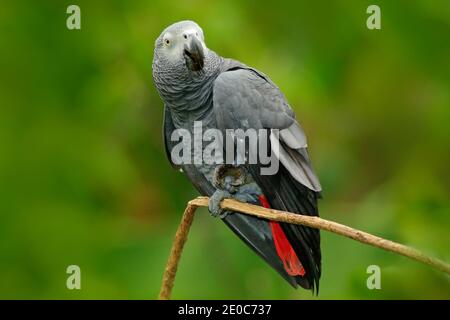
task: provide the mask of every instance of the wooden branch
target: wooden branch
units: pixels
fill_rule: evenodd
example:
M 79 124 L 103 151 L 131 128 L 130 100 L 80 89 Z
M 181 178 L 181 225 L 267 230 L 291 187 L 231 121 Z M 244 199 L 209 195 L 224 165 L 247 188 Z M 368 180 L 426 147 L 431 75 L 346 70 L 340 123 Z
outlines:
M 174 283 L 179 262 L 182 252 L 184 246 L 187 240 L 189 231 L 193 221 L 195 215 L 195 211 L 199 207 L 189 202 L 185 210 L 181 221 L 176 233 L 175 237 L 163 277 L 162 284 L 159 296 L 159 300 L 166 300 L 170 299 L 171 293 Z
M 436 258 L 430 257 L 416 249 L 355 229 L 339 223 L 323 219 L 319 217 L 296 214 L 262 207 L 245 203 L 230 199 L 226 199 L 221 202 L 221 208 L 226 210 L 243 213 L 265 219 L 293 224 L 302 225 L 332 232 L 366 244 L 374 246 L 409 258 L 428 265 L 445 273 L 450 274 L 450 264 Z M 198 207 L 208 207 L 208 197 L 199 197 L 189 201 L 176 234 L 174 242 L 164 274 L 159 299 L 170 299 L 171 293 L 174 283 L 179 260 L 193 220 L 195 212 Z

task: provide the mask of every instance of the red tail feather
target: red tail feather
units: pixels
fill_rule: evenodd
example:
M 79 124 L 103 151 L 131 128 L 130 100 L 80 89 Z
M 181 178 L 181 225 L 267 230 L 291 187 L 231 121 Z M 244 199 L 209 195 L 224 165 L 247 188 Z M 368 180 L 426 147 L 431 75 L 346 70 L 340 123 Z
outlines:
M 282 261 L 285 269 L 288 274 L 292 276 L 298 276 L 296 275 L 305 276 L 305 271 L 302 264 L 298 258 L 294 250 L 281 227 L 279 223 L 274 221 L 269 221 L 274 240 L 275 247 L 278 255 Z M 263 195 L 259 195 L 259 200 L 263 207 L 270 208 L 269 204 L 266 197 Z

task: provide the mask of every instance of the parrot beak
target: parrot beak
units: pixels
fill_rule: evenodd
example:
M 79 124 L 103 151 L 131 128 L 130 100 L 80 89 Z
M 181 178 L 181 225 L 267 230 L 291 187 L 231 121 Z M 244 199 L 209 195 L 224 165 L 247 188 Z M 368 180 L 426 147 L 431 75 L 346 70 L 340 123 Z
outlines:
M 188 68 L 192 71 L 200 71 L 204 66 L 204 50 L 201 42 L 195 35 L 191 35 L 184 47 L 184 55 L 186 60 L 186 64 Z

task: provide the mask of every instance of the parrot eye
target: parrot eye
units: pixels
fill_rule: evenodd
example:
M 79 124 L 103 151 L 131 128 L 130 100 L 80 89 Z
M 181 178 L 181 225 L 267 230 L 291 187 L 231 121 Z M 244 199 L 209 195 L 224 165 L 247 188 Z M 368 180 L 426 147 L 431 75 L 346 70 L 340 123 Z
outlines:
M 183 35 L 184 39 L 187 39 L 187 35 L 185 34 Z
M 166 45 L 169 45 L 170 44 L 170 40 L 169 39 L 165 39 L 165 41 L 164 41 Z

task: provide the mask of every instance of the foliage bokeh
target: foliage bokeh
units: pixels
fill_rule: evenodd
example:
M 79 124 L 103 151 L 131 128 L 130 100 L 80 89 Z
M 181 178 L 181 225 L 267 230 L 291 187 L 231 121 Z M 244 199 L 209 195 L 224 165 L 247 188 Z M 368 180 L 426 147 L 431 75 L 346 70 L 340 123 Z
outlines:
M 71 31 L 66 28 L 66 8 L 72 1 L 19 1 L 3 3 L 0 16 L 0 298 L 86 298 L 139 299 L 156 298 L 172 239 L 186 202 L 197 194 L 184 177 L 171 169 L 165 157 L 161 138 L 162 104 L 152 84 L 151 67 L 154 40 L 166 26 L 181 19 L 193 19 L 203 27 L 208 46 L 223 56 L 233 57 L 268 74 L 284 92 L 308 134 L 311 155 L 324 189 L 321 216 L 412 246 L 448 261 L 450 196 L 450 6 L 448 0 L 388 1 L 197 1 L 140 0 L 134 1 L 76 1 L 81 8 L 82 30 Z M 182 259 L 173 298 L 240 298 L 317 299 L 308 292 L 292 289 L 221 223 L 203 210 L 197 215 Z M 450 279 L 443 274 L 398 256 L 323 231 L 323 271 L 319 299 L 450 298 Z M 366 7 L 375 2 L 382 10 L 382 29 L 371 31 L 366 28 Z M 82 290 L 66 289 L 66 266 L 73 264 L 81 266 Z M 368 290 L 366 268 L 374 263 L 382 269 L 382 290 Z

